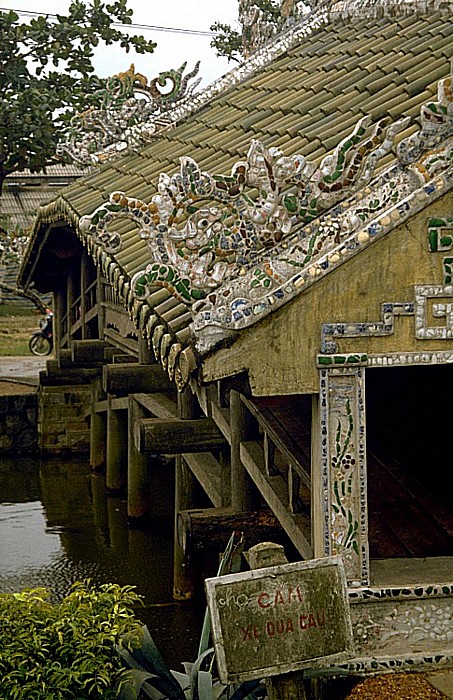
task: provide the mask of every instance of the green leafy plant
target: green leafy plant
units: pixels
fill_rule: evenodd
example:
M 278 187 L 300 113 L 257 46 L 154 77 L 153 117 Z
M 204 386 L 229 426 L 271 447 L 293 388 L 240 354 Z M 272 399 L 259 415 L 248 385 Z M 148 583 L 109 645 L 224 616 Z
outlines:
M 47 590 L 41 588 L 10 594 L 0 594 L 0 697 L 7 700 L 109 700 L 117 697 L 122 684 L 126 680 L 123 662 L 117 652 L 117 648 L 133 649 L 142 639 L 141 625 L 134 616 L 134 608 L 142 601 L 132 587 L 107 584 L 94 588 L 89 582 L 75 583 L 69 594 L 59 604 L 51 604 Z
M 66 15 L 41 15 L 26 22 L 21 22 L 18 14 L 11 10 L 0 11 L 0 64 L 2 68 L 0 75 L 0 195 L 4 180 L 10 173 L 28 168 L 36 172 L 57 161 L 55 153 L 62 126 L 76 112 L 87 108 L 87 94 L 98 91 L 103 82 L 94 74 L 92 61 L 95 47 L 103 42 L 107 45 L 117 44 L 127 52 L 132 48 L 140 54 L 152 52 L 157 45 L 141 36 L 132 35 L 116 27 L 118 23 L 126 26 L 132 23 L 132 10 L 127 8 L 127 0 L 117 0 L 107 3 L 96 0 L 86 3 L 81 0 L 72 0 Z

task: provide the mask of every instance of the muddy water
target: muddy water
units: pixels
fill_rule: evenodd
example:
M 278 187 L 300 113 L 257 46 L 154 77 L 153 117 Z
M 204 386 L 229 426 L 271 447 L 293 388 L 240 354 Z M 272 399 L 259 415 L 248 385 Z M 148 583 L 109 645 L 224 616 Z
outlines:
M 197 648 L 201 611 L 192 604 L 177 604 L 172 601 L 172 518 L 158 518 L 147 530 L 132 529 L 128 526 L 125 500 L 106 494 L 102 475 L 91 473 L 85 462 L 78 460 L 55 460 L 44 461 L 23 458 L 9 459 L 1 458 L 0 463 L 0 591 L 9 592 L 40 586 L 48 588 L 56 600 L 65 595 L 73 582 L 89 578 L 95 583 L 114 582 L 124 585 L 135 585 L 146 603 L 137 613 L 148 626 L 168 665 L 178 671 L 182 661 L 193 660 Z

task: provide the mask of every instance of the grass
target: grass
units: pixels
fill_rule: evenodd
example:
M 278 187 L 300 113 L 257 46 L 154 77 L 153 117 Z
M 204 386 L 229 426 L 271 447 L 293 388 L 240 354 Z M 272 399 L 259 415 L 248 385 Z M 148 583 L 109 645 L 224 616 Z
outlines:
M 0 305 L 0 356 L 27 356 L 31 355 L 28 345 L 29 340 L 32 332 L 38 328 L 41 315 L 33 311 L 29 311 L 6 304 Z

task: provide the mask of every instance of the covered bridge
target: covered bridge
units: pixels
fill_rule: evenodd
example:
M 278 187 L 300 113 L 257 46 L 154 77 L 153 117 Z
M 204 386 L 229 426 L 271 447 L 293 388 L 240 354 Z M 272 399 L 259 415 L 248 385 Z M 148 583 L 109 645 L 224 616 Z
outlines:
M 379 17 L 311 15 L 253 55 L 248 61 L 192 100 L 190 109 L 146 146 L 103 167 L 69 187 L 39 213 L 20 276 L 20 285 L 55 294 L 56 356 L 41 379 L 42 444 L 45 449 L 89 446 L 93 468 L 106 463 L 108 488 L 127 487 L 130 518 L 157 511 L 162 455 L 175 454 L 175 596 L 190 596 L 193 585 L 186 559 L 202 539 L 233 526 L 260 533 L 273 529 L 283 534 L 299 558 L 342 554 L 346 564 L 357 654 L 348 666 L 358 672 L 448 666 L 453 662 L 451 460 L 448 423 L 453 355 L 453 216 L 452 189 L 453 99 L 450 66 L 453 29 L 450 11 L 427 10 Z M 81 396 L 88 428 L 80 421 L 75 438 L 54 397 L 69 388 Z

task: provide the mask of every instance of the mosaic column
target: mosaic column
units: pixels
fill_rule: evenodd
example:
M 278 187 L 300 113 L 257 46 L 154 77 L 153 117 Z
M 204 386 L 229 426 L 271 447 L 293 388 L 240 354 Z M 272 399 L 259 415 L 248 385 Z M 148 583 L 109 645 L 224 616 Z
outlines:
M 368 543 L 366 467 L 364 367 L 320 369 L 319 430 L 320 450 L 318 457 L 317 520 L 317 553 L 325 555 L 341 554 L 344 559 L 347 578 L 350 585 L 369 585 L 369 566 Z

